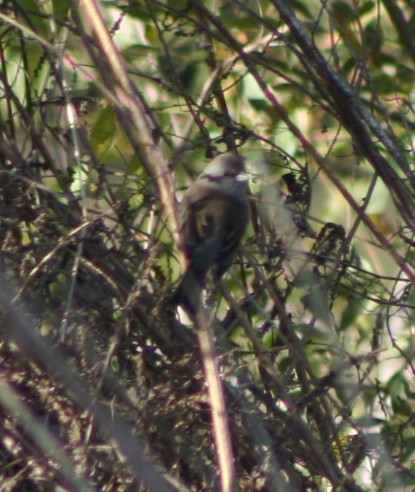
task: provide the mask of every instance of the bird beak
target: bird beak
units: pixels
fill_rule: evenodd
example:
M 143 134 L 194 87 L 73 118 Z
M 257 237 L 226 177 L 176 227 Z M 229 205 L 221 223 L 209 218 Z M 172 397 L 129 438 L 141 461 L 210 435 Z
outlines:
M 249 177 L 247 173 L 239 173 L 235 178 L 237 181 L 242 182 L 247 182 L 249 179 Z

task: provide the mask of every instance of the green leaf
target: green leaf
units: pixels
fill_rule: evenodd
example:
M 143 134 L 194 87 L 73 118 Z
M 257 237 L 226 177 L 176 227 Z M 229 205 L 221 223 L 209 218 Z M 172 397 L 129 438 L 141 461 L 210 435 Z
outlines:
M 102 110 L 96 121 L 91 133 L 91 146 L 96 156 L 99 160 L 103 160 L 106 155 L 112 146 L 116 131 L 116 115 L 113 107 L 108 106 Z
M 398 396 L 397 398 L 392 400 L 392 407 L 395 413 L 407 417 L 412 417 L 413 415 L 413 410 L 411 406 L 409 405 L 407 400 Z
M 122 50 L 122 56 L 126 61 L 131 63 L 137 60 L 139 60 L 149 55 L 149 52 L 154 52 L 156 49 L 151 46 L 140 44 L 133 44 Z
M 361 4 L 358 10 L 359 11 L 359 15 L 361 16 L 373 10 L 376 4 L 376 2 L 370 0 Z
M 319 319 L 330 325 L 330 312 L 326 289 L 320 284 L 316 284 L 311 286 L 306 294 L 302 296 L 301 300 L 304 306 Z
M 70 1 L 68 0 L 53 0 L 52 7 L 53 5 L 53 14 L 55 18 L 59 21 L 64 21 L 67 19 L 70 6 Z
M 398 90 L 395 77 L 392 77 L 386 73 L 382 73 L 374 78 L 374 85 L 377 91 L 378 92 L 384 94 L 393 94 Z
M 19 7 L 25 14 L 26 18 L 30 21 L 29 24 L 32 29 L 43 37 L 47 39 L 50 35 L 50 31 L 48 23 L 45 18 L 44 13 L 40 7 L 40 3 L 36 0 L 20 0 L 16 3 L 18 3 Z
M 128 163 L 128 174 L 130 175 L 136 173 L 142 166 L 142 162 L 140 158 L 134 153 L 131 157 Z
M 271 329 L 264 334 L 263 340 L 263 344 L 266 349 L 271 349 L 275 347 L 275 345 L 278 335 L 276 331 L 272 329 Z
M 351 326 L 356 319 L 362 311 L 363 305 L 362 301 L 351 301 L 343 311 L 340 323 L 339 330 L 342 331 Z
M 356 10 L 351 7 L 350 3 L 339 0 L 332 3 L 331 5 L 332 11 L 338 22 L 344 23 L 345 21 L 346 23 L 350 22 L 356 18 Z

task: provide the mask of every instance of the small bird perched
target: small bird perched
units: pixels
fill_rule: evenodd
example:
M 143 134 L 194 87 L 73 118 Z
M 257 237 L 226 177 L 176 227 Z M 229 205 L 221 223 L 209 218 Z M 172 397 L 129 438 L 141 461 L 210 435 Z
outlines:
M 215 281 L 219 280 L 228 269 L 235 255 L 249 220 L 248 184 L 243 157 L 231 154 L 223 154 L 212 160 L 187 192 L 182 203 L 182 221 L 185 251 L 188 259 L 188 267 L 177 289 L 172 298 L 172 303 L 181 305 L 190 312 L 196 312 L 199 306 L 201 290 L 203 289 L 207 273 L 211 270 Z

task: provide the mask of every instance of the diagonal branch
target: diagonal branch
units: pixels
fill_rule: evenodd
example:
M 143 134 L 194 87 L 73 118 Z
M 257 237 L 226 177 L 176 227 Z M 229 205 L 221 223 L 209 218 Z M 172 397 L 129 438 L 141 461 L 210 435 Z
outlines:
M 83 13 L 96 38 L 98 44 L 110 70 L 110 75 L 101 62 L 97 67 L 101 72 L 102 81 L 107 84 L 111 78 L 115 83 L 115 89 L 119 102 L 117 109 L 120 116 L 120 121 L 144 167 L 152 178 L 156 186 L 160 200 L 168 218 L 169 231 L 176 244 L 181 245 L 179 213 L 174 191 L 173 181 L 164 157 L 156 141 L 154 129 L 150 124 L 144 105 L 139 96 L 126 68 L 123 60 L 107 28 L 98 2 L 94 0 L 82 0 L 80 4 Z

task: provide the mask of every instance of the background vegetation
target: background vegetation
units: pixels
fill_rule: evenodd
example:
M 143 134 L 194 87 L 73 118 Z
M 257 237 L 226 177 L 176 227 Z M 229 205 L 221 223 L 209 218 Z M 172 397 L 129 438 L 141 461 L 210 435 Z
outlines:
M 232 451 L 228 464 L 237 481 L 229 489 L 252 491 L 410 491 L 415 487 L 415 369 L 413 360 L 415 189 L 413 134 L 414 124 L 415 1 L 411 0 L 300 0 L 118 1 L 12 0 L 3 2 L 0 14 L 0 306 L 0 487 L 1 491 L 88 490 L 115 491 L 149 490 L 218 491 L 224 471 L 215 454 L 214 431 L 194 323 L 167 303 L 182 270 L 177 200 L 210 158 L 219 152 L 237 151 L 246 157 L 251 180 L 252 219 L 238 260 L 208 301 L 225 397 Z

